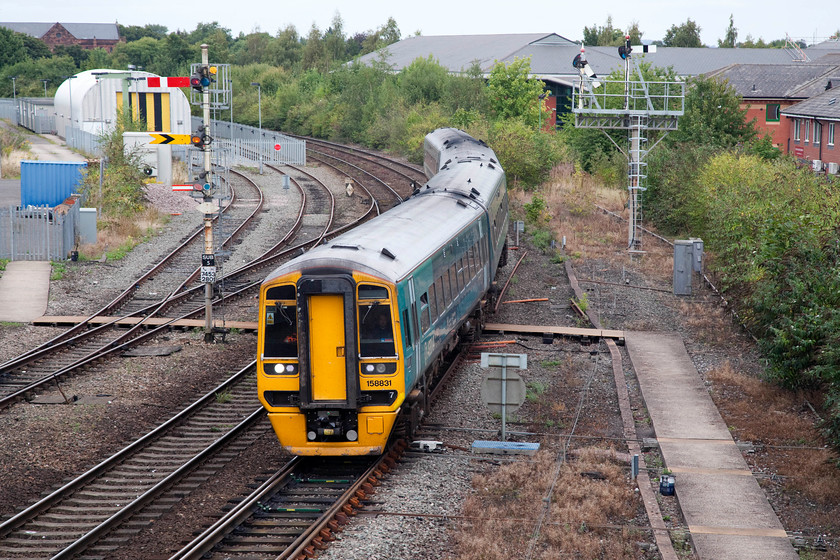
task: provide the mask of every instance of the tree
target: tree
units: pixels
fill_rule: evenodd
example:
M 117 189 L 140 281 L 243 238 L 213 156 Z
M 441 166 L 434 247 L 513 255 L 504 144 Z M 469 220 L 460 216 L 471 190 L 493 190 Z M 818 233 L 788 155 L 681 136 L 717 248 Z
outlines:
M 163 39 L 167 34 L 168 30 L 165 26 L 153 24 L 148 24 L 144 26 L 125 26 L 118 24 L 118 28 L 119 36 L 123 38 L 128 42 L 136 41 L 144 37 L 150 37 L 156 39 Z
M 618 46 L 624 43 L 624 34 L 621 29 L 618 29 L 613 26 L 612 16 L 608 16 L 605 26 L 599 27 L 595 24 L 591 27 L 584 27 L 583 36 L 584 45 L 595 46 Z
M 279 32 L 275 40 L 269 44 L 266 54 L 267 58 L 266 62 L 288 69 L 292 69 L 300 62 L 302 54 L 302 47 L 298 33 L 294 25 L 289 24 L 283 31 Z
M 725 48 L 734 48 L 737 43 L 737 30 L 734 26 L 734 19 L 732 14 L 730 14 L 729 25 L 727 28 L 726 33 L 724 39 L 718 41 L 718 47 Z
M 88 58 L 91 51 L 82 48 L 78 45 L 72 45 L 68 46 L 60 45 L 54 48 L 53 55 L 57 57 L 62 56 L 68 56 L 72 58 L 77 68 L 81 68 L 83 64 Z
M 663 45 L 667 47 L 702 47 L 703 45 L 700 36 L 701 29 L 694 21 L 689 18 L 685 23 L 679 26 L 673 25 L 669 28 L 663 40 Z
M 738 47 L 743 48 L 768 48 L 769 46 L 761 37 L 757 40 L 754 39 L 751 34 L 748 34 L 744 42 L 738 43 Z M 781 44 L 784 45 L 784 43 Z
M 726 82 L 699 76 L 690 80 L 685 100 L 685 112 L 679 122 L 679 129 L 670 135 L 671 141 L 710 145 L 720 148 L 730 148 L 738 144 L 752 141 L 757 134 L 752 121 L 746 121 L 746 109 L 740 109 L 740 98 L 733 87 Z
M 626 32 L 613 26 L 612 16 L 608 16 L 605 26 L 599 27 L 596 25 L 584 28 L 583 37 L 584 45 L 591 46 L 619 46 L 624 44 L 626 35 L 629 35 L 632 44 L 641 44 L 642 37 L 642 33 L 639 28 L 638 22 L 632 22 Z
M 337 11 L 332 21 L 331 25 L 324 34 L 324 40 L 326 52 L 332 62 L 342 62 L 346 60 L 346 41 L 343 29 L 343 20 Z
M 28 54 L 28 57 L 32 59 L 43 58 L 49 58 L 53 56 L 53 53 L 47 45 L 41 40 L 26 34 L 20 34 Z
M 317 26 L 313 23 L 304 45 L 302 55 L 302 63 L 305 70 L 318 68 L 326 70 L 328 64 L 327 53 L 321 33 Z
M 530 78 L 530 57 L 526 58 L 516 58 L 508 65 L 498 61 L 491 71 L 488 81 L 488 86 L 491 108 L 496 117 L 501 120 L 508 119 L 522 119 L 529 124 L 537 126 L 539 120 L 540 102 L 539 97 L 544 91 L 544 86 L 541 81 Z
M 0 27 L 0 68 L 15 64 L 23 61 L 27 59 L 28 55 L 23 38 L 20 34 L 4 27 Z

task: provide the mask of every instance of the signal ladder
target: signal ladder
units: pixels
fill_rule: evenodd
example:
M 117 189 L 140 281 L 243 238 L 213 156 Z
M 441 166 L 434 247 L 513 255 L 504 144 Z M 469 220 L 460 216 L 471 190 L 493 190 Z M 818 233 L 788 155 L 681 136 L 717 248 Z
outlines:
M 630 226 L 628 230 L 628 249 L 632 252 L 641 250 L 642 204 L 642 193 L 646 190 L 647 164 L 644 160 L 647 153 L 646 146 L 647 142 L 646 133 L 648 126 L 648 119 L 647 115 L 633 114 L 630 118 L 629 151 L 628 188 L 629 197 L 628 203 L 631 219 Z

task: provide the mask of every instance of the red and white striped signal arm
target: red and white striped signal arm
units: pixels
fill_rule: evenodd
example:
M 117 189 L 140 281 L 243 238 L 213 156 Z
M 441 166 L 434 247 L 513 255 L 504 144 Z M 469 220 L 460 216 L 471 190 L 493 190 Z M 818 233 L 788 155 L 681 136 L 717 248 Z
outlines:
M 151 88 L 162 87 L 190 87 L 190 77 L 147 77 L 147 86 Z

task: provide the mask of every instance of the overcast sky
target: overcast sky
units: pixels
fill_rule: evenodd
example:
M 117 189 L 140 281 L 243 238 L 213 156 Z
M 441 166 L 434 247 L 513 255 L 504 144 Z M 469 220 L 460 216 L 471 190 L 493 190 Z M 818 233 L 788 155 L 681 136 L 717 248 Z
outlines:
M 615 27 L 625 29 L 634 21 L 638 23 L 644 39 L 661 40 L 669 26 L 685 23 L 690 17 L 700 27 L 703 44 L 714 47 L 724 35 L 732 13 L 740 41 L 750 36 L 768 41 L 789 36 L 809 41 L 828 37 L 840 28 L 840 3 L 836 0 L 810 0 L 803 4 L 779 0 L 607 0 L 583 2 L 518 0 L 513 1 L 437 0 L 355 0 L 346 2 L 335 0 L 202 0 L 147 0 L 132 2 L 121 0 L 0 0 L 0 22 L 83 22 L 100 23 L 117 22 L 124 25 L 160 24 L 170 30 L 193 30 L 199 22 L 217 22 L 237 35 L 258 30 L 272 34 L 292 23 L 304 37 L 314 23 L 322 32 L 328 28 L 336 13 L 340 13 L 347 35 L 378 29 L 391 17 L 395 19 L 404 38 L 419 31 L 423 35 L 522 33 L 556 33 L 570 39 L 582 39 L 584 26 L 603 26 L 611 15 Z

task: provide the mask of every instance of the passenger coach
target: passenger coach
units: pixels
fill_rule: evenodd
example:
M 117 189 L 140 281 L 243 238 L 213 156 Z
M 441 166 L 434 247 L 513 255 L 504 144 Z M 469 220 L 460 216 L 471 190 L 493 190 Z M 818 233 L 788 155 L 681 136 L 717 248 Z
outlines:
M 286 449 L 296 455 L 358 455 L 382 453 L 401 410 L 411 431 L 426 409 L 429 387 L 445 352 L 453 348 L 465 323 L 481 320 L 481 302 L 491 286 L 505 246 L 509 212 L 505 176 L 490 148 L 456 129 L 439 129 L 426 137 L 426 172 L 435 174 L 405 202 L 374 219 L 279 267 L 263 282 L 260 293 L 258 391 L 279 440 Z

